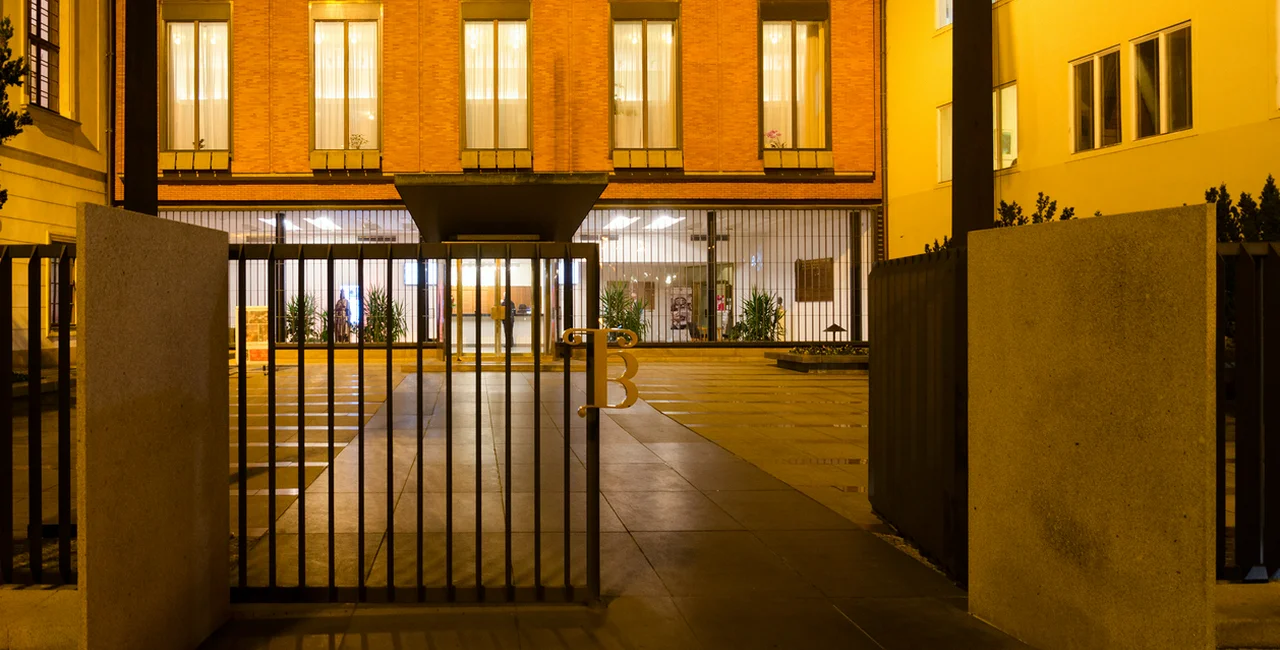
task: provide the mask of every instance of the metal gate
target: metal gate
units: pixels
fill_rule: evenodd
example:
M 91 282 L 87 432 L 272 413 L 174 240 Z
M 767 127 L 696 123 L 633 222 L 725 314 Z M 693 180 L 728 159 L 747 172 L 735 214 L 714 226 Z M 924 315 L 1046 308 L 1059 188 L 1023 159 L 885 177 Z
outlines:
M 574 406 L 596 402 L 598 364 L 588 360 L 585 375 L 574 373 L 570 356 L 599 334 L 569 337 L 573 325 L 598 323 L 599 259 L 595 243 L 468 243 L 361 245 L 231 245 L 229 257 L 234 335 L 232 373 L 232 600 L 238 602 L 433 602 L 596 601 L 600 596 L 599 417 L 590 407 L 581 419 Z M 485 293 L 492 304 L 501 289 L 505 335 L 484 341 Z M 512 264 L 528 270 L 530 305 L 513 306 Z M 529 363 L 512 353 L 516 311 L 529 326 Z M 391 288 L 408 283 L 411 272 L 417 275 L 402 307 Z M 503 268 L 503 277 L 483 285 L 482 264 Z M 473 265 L 473 278 L 463 277 L 464 263 Z M 575 318 L 575 293 L 583 314 Z

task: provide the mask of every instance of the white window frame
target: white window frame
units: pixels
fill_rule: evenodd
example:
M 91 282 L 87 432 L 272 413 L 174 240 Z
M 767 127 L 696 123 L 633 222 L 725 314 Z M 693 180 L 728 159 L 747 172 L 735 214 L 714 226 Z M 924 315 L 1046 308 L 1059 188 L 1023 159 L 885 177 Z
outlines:
M 1015 101 L 1015 107 L 1019 106 L 1020 95 L 1016 92 L 1018 84 L 1016 80 L 996 86 L 992 91 L 993 101 L 993 137 L 994 171 L 999 172 L 1016 168 L 1021 151 L 1021 142 L 1018 134 L 1020 127 L 1020 110 L 1015 110 L 1017 115 L 1013 127 L 1014 139 L 1018 142 L 1017 151 L 1018 155 L 1008 165 L 1004 164 L 1001 139 L 1003 122 L 1003 107 L 1002 94 L 1005 89 L 1014 88 L 1016 96 Z
M 1069 86 L 1069 117 L 1070 121 L 1069 136 L 1069 147 L 1072 153 L 1086 153 L 1123 144 L 1125 129 L 1121 118 L 1121 137 L 1117 142 L 1105 145 L 1102 144 L 1103 103 L 1102 86 L 1103 82 L 1102 63 L 1104 58 L 1113 54 L 1121 56 L 1121 47 L 1117 45 L 1072 61 L 1068 64 Z M 1078 95 L 1075 72 L 1078 65 L 1092 62 L 1093 68 L 1093 83 L 1092 88 L 1094 100 L 1093 113 L 1094 135 L 1092 149 L 1077 149 L 1077 132 L 1076 111 Z M 1123 115 L 1123 92 L 1124 84 L 1122 80 L 1119 87 L 1122 117 Z
M 943 138 L 944 110 L 947 117 L 946 121 L 949 122 L 947 131 L 952 135 L 954 127 L 953 102 L 948 102 L 938 106 L 936 110 L 937 138 L 937 179 L 939 184 L 951 183 L 954 176 L 954 160 L 952 150 L 952 138 Z M 950 174 L 944 174 L 944 163 L 950 159 Z
M 1192 87 L 1190 100 L 1191 122 L 1187 127 L 1172 132 L 1170 125 L 1169 99 L 1171 94 L 1168 35 L 1186 29 L 1190 30 L 1192 26 L 1190 20 L 1132 40 L 1130 47 L 1130 57 L 1131 63 L 1129 77 L 1133 86 L 1133 106 L 1130 116 L 1133 121 L 1132 132 L 1136 140 L 1151 138 L 1176 132 L 1190 131 L 1194 129 L 1194 103 L 1196 95 L 1194 91 L 1194 52 L 1195 34 L 1191 31 L 1190 38 L 1192 45 L 1192 61 L 1188 63 L 1192 68 Z M 1158 40 L 1158 70 L 1160 87 L 1158 100 L 1159 120 L 1159 132 L 1145 136 L 1140 134 L 1138 127 L 1140 117 L 1141 103 L 1138 99 L 1137 76 L 1138 62 L 1137 47 L 1153 40 Z
M 953 0 L 935 0 L 935 29 L 942 29 L 952 24 L 954 19 L 954 11 Z

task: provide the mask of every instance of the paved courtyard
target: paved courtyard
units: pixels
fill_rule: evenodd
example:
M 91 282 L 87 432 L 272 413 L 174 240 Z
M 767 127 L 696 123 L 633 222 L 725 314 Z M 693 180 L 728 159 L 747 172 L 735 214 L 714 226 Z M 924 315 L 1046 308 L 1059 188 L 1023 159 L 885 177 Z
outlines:
M 608 411 L 601 419 L 601 478 L 602 578 L 606 607 L 551 606 L 399 607 L 382 605 L 239 608 L 236 620 L 205 645 L 210 648 L 495 648 L 500 647 L 597 648 L 1007 648 L 1024 647 L 965 614 L 964 593 L 932 570 L 877 537 L 862 488 L 866 485 L 865 377 L 784 375 L 760 361 L 737 360 L 720 364 L 646 363 L 638 381 L 644 399 L 628 411 Z M 328 482 L 335 480 L 336 579 L 352 585 L 360 569 L 370 586 L 386 585 L 387 528 L 393 537 L 396 585 L 413 585 L 416 569 L 417 463 L 423 462 L 424 579 L 429 585 L 443 581 L 444 449 L 442 374 L 424 375 L 424 459 L 417 458 L 416 377 L 395 373 L 391 470 L 388 474 L 384 366 L 367 367 L 365 454 L 365 564 L 359 569 L 355 547 L 358 531 L 358 420 L 352 382 L 343 380 L 334 463 L 328 464 L 324 373 L 308 374 L 305 473 L 308 583 L 327 580 Z M 543 422 L 543 579 L 553 586 L 563 581 L 563 503 L 571 507 L 571 573 L 583 576 L 580 524 L 585 495 L 581 420 L 572 423 L 569 492 L 564 491 L 562 386 L 559 373 L 544 373 L 542 405 L 533 405 L 530 374 L 513 376 L 511 461 L 514 583 L 532 585 L 532 418 L 536 412 Z M 491 587 L 502 584 L 506 465 L 502 374 L 486 373 L 478 406 L 474 375 L 455 376 L 454 489 L 454 582 L 475 583 L 475 493 L 478 466 L 483 519 L 483 581 Z M 263 379 L 255 376 L 250 387 L 250 584 L 266 584 L 266 545 L 260 538 L 267 521 Z M 278 487 L 294 491 L 277 497 L 278 585 L 297 584 L 298 467 L 277 467 Z M 297 461 L 296 374 L 289 369 L 278 374 L 279 423 L 277 461 Z M 387 527 L 388 493 L 394 523 Z

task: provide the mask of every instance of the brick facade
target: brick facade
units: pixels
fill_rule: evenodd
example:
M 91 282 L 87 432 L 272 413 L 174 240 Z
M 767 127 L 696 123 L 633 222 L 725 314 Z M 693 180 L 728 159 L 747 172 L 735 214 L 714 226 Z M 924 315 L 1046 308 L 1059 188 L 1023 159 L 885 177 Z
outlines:
M 230 173 L 167 175 L 160 184 L 161 205 L 238 203 L 398 203 L 392 175 L 415 172 L 460 173 L 460 2 L 447 0 L 382 0 L 382 173 L 313 173 L 309 167 L 311 77 L 308 2 L 276 0 L 234 3 L 232 22 L 232 160 Z M 831 1 L 832 129 L 835 177 L 821 182 L 800 182 L 764 172 L 759 149 L 758 0 L 683 0 L 680 7 L 683 173 L 699 178 L 680 183 L 681 176 L 656 182 L 625 181 L 612 184 L 603 198 L 615 202 L 661 200 L 690 203 L 702 200 L 880 202 L 879 3 L 883 0 L 835 0 Z M 609 134 L 609 3 L 605 0 L 533 0 L 530 25 L 534 171 L 543 172 L 613 172 Z M 123 102 L 123 0 L 118 0 L 117 97 Z M 733 176 L 732 182 L 709 182 L 708 175 Z M 123 118 L 117 113 L 116 134 L 123 143 Z M 123 146 L 117 148 L 118 165 L 123 162 Z M 842 182 L 840 174 L 860 174 Z

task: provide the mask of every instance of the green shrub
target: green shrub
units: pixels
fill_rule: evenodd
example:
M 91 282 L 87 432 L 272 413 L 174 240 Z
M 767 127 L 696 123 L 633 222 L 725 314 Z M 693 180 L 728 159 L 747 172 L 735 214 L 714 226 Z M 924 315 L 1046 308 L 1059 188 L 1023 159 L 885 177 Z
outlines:
M 389 321 L 391 326 L 391 342 L 401 340 L 407 330 L 403 306 L 398 302 L 391 299 L 387 291 L 381 288 L 374 288 L 369 291 L 366 302 L 365 325 L 365 341 L 375 343 L 385 343 Z
M 318 306 L 315 300 L 308 294 L 300 294 L 294 296 L 288 304 L 285 317 L 285 340 L 296 344 L 321 341 L 320 333 L 317 327 L 318 313 Z
M 782 327 L 784 314 L 774 294 L 763 292 L 753 286 L 749 297 L 743 302 L 742 313 L 738 330 L 733 333 L 741 338 L 733 340 L 754 341 L 778 341 L 782 336 Z
M 864 355 L 868 354 L 869 346 L 849 343 L 842 344 L 823 344 L 799 346 L 791 348 L 790 352 L 794 354 L 812 355 L 833 356 Z
M 649 308 L 644 300 L 637 300 L 632 297 L 627 282 L 610 282 L 605 291 L 600 297 L 601 305 L 601 326 L 607 328 L 614 328 L 630 330 L 636 334 L 639 340 L 643 340 L 647 332 L 648 324 L 645 317 L 645 311 Z M 610 335 L 610 340 L 615 340 L 617 335 Z

